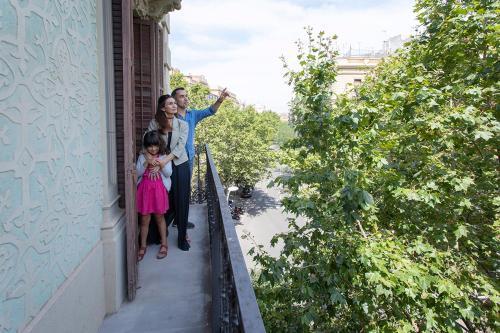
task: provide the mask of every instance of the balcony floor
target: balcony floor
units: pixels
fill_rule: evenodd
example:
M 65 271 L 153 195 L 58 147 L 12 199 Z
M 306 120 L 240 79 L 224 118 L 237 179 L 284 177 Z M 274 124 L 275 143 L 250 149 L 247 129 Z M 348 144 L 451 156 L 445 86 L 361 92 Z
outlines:
M 161 332 L 210 332 L 210 309 L 211 295 L 209 257 L 209 238 L 207 220 L 207 206 L 203 205 L 191 205 L 189 221 L 195 223 L 195 228 L 188 230 L 191 241 L 191 248 L 189 252 L 184 252 L 177 248 L 177 229 L 170 226 L 168 239 L 169 245 L 169 252 L 167 257 L 161 260 L 155 259 L 159 245 L 149 246 L 145 257 L 139 264 L 139 287 L 134 301 L 124 303 L 118 312 L 105 318 L 99 332 L 104 333 L 131 333 L 142 332 L 146 333 Z

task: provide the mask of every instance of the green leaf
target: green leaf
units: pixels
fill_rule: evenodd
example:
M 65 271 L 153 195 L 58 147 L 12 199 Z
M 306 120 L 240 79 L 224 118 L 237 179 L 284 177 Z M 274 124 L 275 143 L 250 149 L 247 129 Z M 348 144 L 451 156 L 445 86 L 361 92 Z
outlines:
M 463 225 L 459 225 L 461 226 L 458 226 L 454 233 L 455 236 L 457 240 L 468 235 L 468 231 L 466 227 Z
M 479 131 L 479 130 L 475 132 L 475 134 L 474 138 L 477 140 L 481 138 L 482 139 L 486 141 L 490 140 L 493 136 L 493 133 L 488 131 Z
M 330 302 L 333 304 L 344 304 L 346 303 L 345 299 L 341 293 L 340 293 L 335 289 L 330 291 Z
M 366 191 L 363 191 L 362 194 L 363 199 L 365 204 L 368 205 L 373 205 L 374 201 L 372 195 Z

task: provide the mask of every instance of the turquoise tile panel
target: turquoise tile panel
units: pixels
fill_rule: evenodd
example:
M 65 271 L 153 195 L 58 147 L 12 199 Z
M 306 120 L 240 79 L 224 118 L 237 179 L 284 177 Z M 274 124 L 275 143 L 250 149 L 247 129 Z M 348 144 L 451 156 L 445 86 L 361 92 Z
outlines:
M 102 160 L 98 90 L 96 27 L 96 0 L 0 0 L 0 333 L 18 332 L 30 322 L 99 241 L 102 218 Z

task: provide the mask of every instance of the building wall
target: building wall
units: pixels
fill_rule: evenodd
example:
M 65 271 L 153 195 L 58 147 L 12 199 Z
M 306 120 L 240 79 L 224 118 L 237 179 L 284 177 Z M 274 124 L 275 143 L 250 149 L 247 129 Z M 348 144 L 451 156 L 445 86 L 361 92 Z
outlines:
M 164 88 L 164 93 L 171 93 L 172 89 L 170 86 L 170 72 L 172 69 L 171 56 L 171 52 L 169 42 L 170 26 L 170 14 L 165 15 L 160 23 L 163 31 L 163 71 L 162 75 L 163 75 Z
M 367 74 L 376 67 L 376 66 L 382 59 L 382 57 L 364 56 L 352 56 L 348 57 L 341 57 L 337 59 L 337 78 L 332 88 L 334 93 L 339 94 L 346 92 L 355 85 L 362 82 Z
M 78 308 L 78 300 L 83 298 L 81 305 L 87 304 L 84 297 L 93 297 L 93 282 L 102 279 L 102 254 L 100 242 L 103 207 L 102 160 L 96 32 L 96 0 L 65 1 L 24 0 L 0 0 L 0 332 L 16 332 L 26 326 L 56 293 L 63 293 L 60 287 L 72 280 L 79 265 L 94 252 L 91 267 L 97 267 L 82 283 L 87 288 L 76 288 L 77 294 L 70 298 L 75 303 L 73 308 Z

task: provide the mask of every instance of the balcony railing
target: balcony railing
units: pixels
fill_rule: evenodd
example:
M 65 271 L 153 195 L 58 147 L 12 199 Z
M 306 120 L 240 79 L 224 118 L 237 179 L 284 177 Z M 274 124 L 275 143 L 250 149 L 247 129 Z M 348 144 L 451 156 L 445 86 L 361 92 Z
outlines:
M 264 326 L 255 295 L 242 252 L 221 181 L 208 146 L 197 148 L 197 157 L 194 169 L 192 202 L 202 203 L 206 198 L 208 210 L 208 218 L 210 238 L 211 278 L 212 282 L 212 332 L 265 332 Z M 206 171 L 200 167 L 206 163 Z

